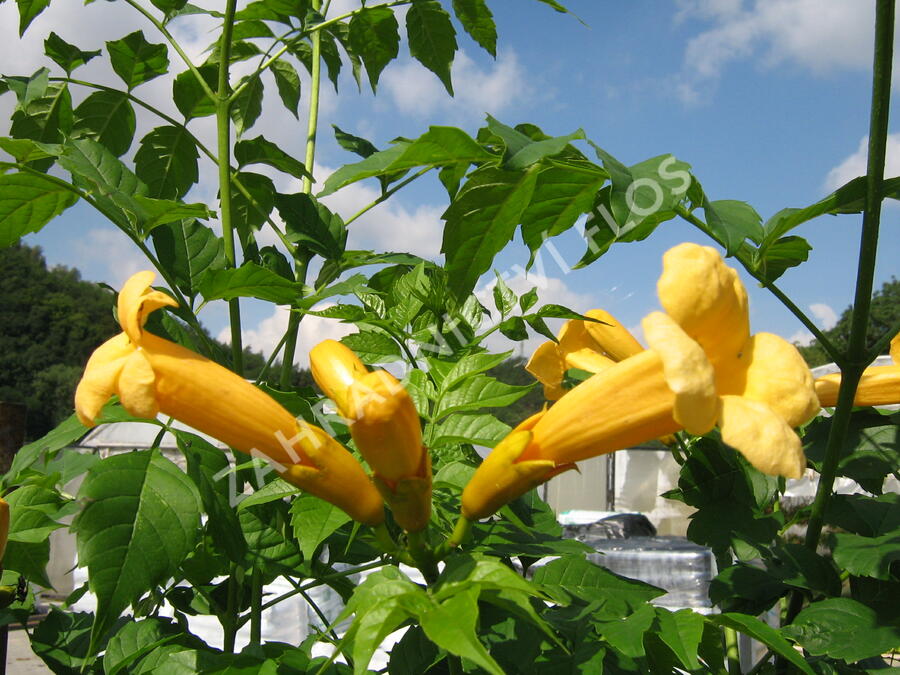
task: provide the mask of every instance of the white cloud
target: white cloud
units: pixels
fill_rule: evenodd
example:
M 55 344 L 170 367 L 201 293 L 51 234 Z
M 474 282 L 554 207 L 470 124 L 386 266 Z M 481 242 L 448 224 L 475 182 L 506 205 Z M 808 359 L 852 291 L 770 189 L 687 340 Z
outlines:
M 811 344 L 814 339 L 813 334 L 805 330 L 799 330 L 786 339 L 788 342 L 802 346 L 807 346 Z
M 868 136 L 862 138 L 856 151 L 847 157 L 839 164 L 830 170 L 824 182 L 824 188 L 827 192 L 831 192 L 856 177 L 866 175 Z M 900 133 L 889 135 L 886 152 L 885 177 L 891 177 L 900 175 Z
M 104 281 L 115 288 L 120 288 L 126 279 L 138 271 L 150 268 L 150 264 L 136 246 L 119 231 L 111 228 L 93 228 L 76 241 L 73 251 L 74 260 L 70 264 L 80 270 L 89 270 L 89 278 Z
M 297 346 L 295 353 L 295 364 L 303 368 L 309 367 L 308 354 L 312 347 L 326 339 L 337 339 L 356 331 L 352 324 L 343 324 L 336 320 L 306 315 L 300 323 Z M 242 330 L 242 339 L 245 346 L 268 357 L 282 338 L 287 328 L 290 312 L 287 307 L 278 306 L 274 308 L 272 314 L 261 321 L 256 327 Z M 230 344 L 230 330 L 227 326 L 220 331 L 217 340 Z M 334 303 L 324 303 L 315 307 L 317 310 L 326 308 Z
M 838 315 L 832 307 L 824 303 L 814 303 L 809 305 L 809 308 L 812 314 L 818 321 L 821 326 L 826 330 L 830 329 L 838 322 Z
M 797 65 L 818 74 L 839 70 L 870 67 L 875 3 L 853 0 L 755 0 L 751 3 L 734 0 L 680 0 L 676 24 L 696 19 L 713 24 L 690 39 L 685 49 L 682 78 L 677 90 L 687 103 L 698 99 L 700 87 L 717 78 L 731 62 L 751 59 L 766 67 Z
M 454 97 L 450 97 L 437 77 L 416 61 L 408 60 L 391 64 L 381 77 L 379 90 L 388 95 L 395 106 L 403 113 L 420 118 L 433 117 L 438 113 L 444 118 L 456 119 L 481 118 L 487 112 L 499 114 L 516 103 L 531 98 L 531 92 L 526 74 L 523 70 L 514 51 L 509 48 L 500 53 L 496 61 L 491 61 L 486 68 L 477 63 L 463 50 L 457 51 L 452 69 Z

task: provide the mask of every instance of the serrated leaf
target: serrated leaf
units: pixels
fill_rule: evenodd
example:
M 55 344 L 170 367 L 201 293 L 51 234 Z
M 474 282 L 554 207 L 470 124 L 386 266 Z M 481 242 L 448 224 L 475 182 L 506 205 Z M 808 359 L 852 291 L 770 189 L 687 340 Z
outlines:
M 891 565 L 900 560 L 900 528 L 894 532 L 877 537 L 866 537 L 853 534 L 837 533 L 833 535 L 834 541 L 834 561 L 843 569 L 854 575 L 871 577 L 887 581 L 891 578 Z
M 51 587 L 45 569 L 50 556 L 49 535 L 55 530 L 64 526 L 57 522 L 65 503 L 62 498 L 56 491 L 37 485 L 26 485 L 10 493 L 7 498 L 10 514 L 8 541 L 3 562 L 6 569 L 14 570 L 44 586 Z
M 296 117 L 298 117 L 298 107 L 301 95 L 301 80 L 294 66 L 288 61 L 281 59 L 276 59 L 272 64 L 270 68 L 275 81 L 277 90 L 285 108 Z
M 352 519 L 341 509 L 323 500 L 308 494 L 303 494 L 295 498 L 291 506 L 291 523 L 302 553 L 306 560 L 312 560 L 317 549 L 332 533 Z
M 697 656 L 704 629 L 704 619 L 702 615 L 696 613 L 689 609 L 683 609 L 673 613 L 660 607 L 656 608 L 657 619 L 660 627 L 659 636 L 688 670 L 698 670 L 702 667 Z
M 452 203 L 441 217 L 446 221 L 441 250 L 445 255 L 450 288 L 458 298 L 471 292 L 481 275 L 489 269 L 495 256 L 511 240 L 523 212 L 530 202 L 538 174 L 534 167 L 524 172 L 512 172 L 497 168 L 486 167 L 473 172 Z
M 438 420 L 454 412 L 477 411 L 483 408 L 496 407 L 503 407 L 513 403 L 533 389 L 533 385 L 517 386 L 503 383 L 491 377 L 483 375 L 477 375 L 465 380 L 459 385 L 445 393 L 440 401 L 440 407 L 435 411 L 434 418 Z
M 288 195 L 277 193 L 275 201 L 278 211 L 285 223 L 286 237 L 291 241 L 327 259 L 340 259 L 346 245 L 347 233 L 343 220 L 311 195 L 302 192 Z
M 240 84 L 245 86 L 235 98 L 229 111 L 234 124 L 235 132 L 238 138 L 248 129 L 252 127 L 262 112 L 262 104 L 264 93 L 264 85 L 261 77 L 252 77 L 242 79 Z
M 296 574 L 296 569 L 301 561 L 300 552 L 289 525 L 289 517 L 288 504 L 279 500 L 253 506 L 240 510 L 238 516 L 244 536 L 247 542 L 247 555 L 253 564 L 272 573 L 281 573 Z
M 442 379 L 440 386 L 440 392 L 447 391 L 466 378 L 491 369 L 503 363 L 513 353 L 509 351 L 498 354 L 484 353 L 471 354 L 463 357 L 452 366 Z
M 782 629 L 782 633 L 795 640 L 813 655 L 825 655 L 852 663 L 868 657 L 879 655 L 896 647 L 900 642 L 900 625 L 880 619 L 874 610 L 850 598 L 830 598 L 810 605 L 800 612 L 792 624 Z M 813 673 L 808 667 L 803 672 Z
M 154 44 L 147 41 L 144 36 L 142 31 L 138 30 L 118 40 L 106 42 L 107 50 L 112 68 L 119 76 L 130 90 L 139 85 L 166 73 L 169 65 L 168 56 L 168 50 L 165 44 Z
M 265 175 L 249 172 L 239 172 L 232 178 L 236 183 L 236 188 L 232 194 L 232 206 L 235 221 L 238 225 L 239 232 L 249 237 L 252 229 L 259 228 L 265 221 L 274 208 L 275 202 L 276 189 L 272 179 Z M 247 195 L 243 194 L 246 189 Z
M 500 274 L 495 271 L 496 281 L 492 289 L 492 294 L 495 306 L 500 313 L 501 317 L 505 317 L 515 306 L 517 298 L 515 294 L 507 285 Z
M 16 0 L 19 14 L 19 36 L 22 37 L 33 20 L 49 6 L 51 0 Z
M 538 294 L 537 287 L 532 287 L 530 290 L 520 296 L 519 301 L 520 309 L 524 312 L 526 312 L 538 302 Z
M 342 148 L 365 158 L 377 152 L 377 148 L 369 141 L 365 139 L 349 133 L 341 129 L 337 125 L 331 124 L 334 131 L 335 139 Z
M 208 95 L 191 70 L 187 70 L 178 74 L 173 83 L 173 98 L 175 105 L 188 121 L 194 118 L 213 115 L 216 113 L 215 102 Z M 199 66 L 198 71 L 211 90 L 215 91 L 218 68 L 212 64 Z
M 135 130 L 135 114 L 126 93 L 113 91 L 98 91 L 89 95 L 74 111 L 75 120 L 72 135 L 92 137 L 109 149 L 116 156 L 120 156 L 130 149 Z
M 299 297 L 300 289 L 298 285 L 265 268 L 260 267 L 254 263 L 248 262 L 238 268 L 232 269 L 212 270 L 204 275 L 199 285 L 200 292 L 206 301 L 221 299 L 229 300 L 238 297 L 253 297 L 278 304 L 290 304 Z
M 45 143 L 57 143 L 63 141 L 65 136 L 72 130 L 73 116 L 71 96 L 67 84 L 63 82 L 48 82 L 48 70 L 41 69 L 25 82 L 24 90 L 17 93 L 19 103 L 11 118 L 10 135 L 15 138 L 26 138 Z M 35 162 L 34 167 L 43 171 L 53 164 L 52 158 Z
M 57 144 L 52 144 L 42 143 L 28 139 L 16 139 L 4 137 L 0 137 L 0 149 L 2 149 L 14 157 L 17 162 L 25 163 L 57 157 L 62 151 L 62 146 Z
M 352 48 L 361 58 L 365 66 L 371 88 L 375 93 L 380 74 L 386 65 L 398 56 L 400 39 L 399 34 L 399 26 L 392 10 L 386 7 L 363 8 L 354 15 L 349 23 L 349 41 Z
M 715 625 L 731 628 L 757 640 L 788 661 L 807 675 L 814 675 L 814 671 L 793 647 L 778 631 L 762 621 L 752 616 L 736 613 L 726 613 L 724 614 L 707 616 L 707 621 Z
M 252 139 L 242 140 L 235 144 L 234 154 L 240 168 L 250 164 L 266 164 L 300 179 L 305 177 L 311 179 L 311 175 L 307 170 L 303 163 L 289 155 L 274 143 L 270 142 L 260 135 Z
M 115 675 L 137 661 L 150 651 L 160 647 L 183 635 L 177 624 L 168 619 L 153 617 L 149 617 L 142 620 L 128 622 L 110 639 L 103 658 L 104 672 L 108 675 Z
M 589 602 L 605 616 L 625 616 L 635 611 L 650 600 L 664 594 L 663 590 L 642 582 L 621 577 L 579 556 L 566 556 L 536 569 L 533 578 L 538 586 L 554 594 L 572 594 Z
M 497 32 L 492 13 L 484 0 L 453 0 L 452 5 L 456 16 L 470 37 L 489 53 L 496 58 Z
M 436 0 L 415 0 L 406 15 L 407 36 L 410 54 L 438 77 L 452 97 L 453 91 L 451 76 L 451 68 L 454 56 L 457 49 L 456 34 L 449 15 Z
M 35 628 L 31 640 L 31 649 L 56 673 L 74 674 L 81 672 L 81 668 L 88 665 L 92 660 L 89 651 L 91 632 L 94 616 L 84 612 L 68 612 L 53 606 L 46 617 Z
M 523 318 L 519 316 L 514 316 L 505 320 L 499 324 L 499 331 L 506 337 L 511 340 L 518 341 L 522 341 L 528 338 L 527 324 Z
M 744 241 L 748 239 L 758 244 L 763 240 L 762 218 L 748 203 L 735 200 L 718 200 L 712 202 L 704 201 L 703 206 L 707 224 L 712 233 L 725 245 L 727 255 L 733 255 L 737 252 Z
M 184 126 L 162 126 L 154 129 L 141 139 L 139 148 L 135 156 L 135 173 L 147 186 L 147 196 L 168 199 L 181 199 L 198 180 L 198 148 L 193 136 Z
M 0 174 L 0 247 L 10 246 L 25 234 L 39 231 L 54 218 L 78 201 L 77 195 L 72 191 L 47 178 L 32 174 L 19 173 Z
M 72 414 L 43 437 L 20 448 L 15 455 L 9 470 L 5 477 L 5 485 L 11 485 L 16 484 L 19 475 L 36 463 L 49 460 L 60 450 L 71 445 L 88 432 L 88 428 L 81 424 L 76 415 Z
M 44 42 L 44 53 L 66 71 L 67 75 L 71 74 L 73 70 L 80 66 L 85 64 L 95 57 L 101 54 L 100 50 L 92 51 L 84 51 L 64 40 L 55 33 L 51 32 Z
M 401 358 L 400 348 L 395 341 L 385 334 L 372 331 L 360 331 L 360 332 L 345 336 L 340 341 L 355 352 L 362 361 L 368 364 L 387 363 Z
M 464 443 L 492 447 L 513 429 L 490 414 L 452 414 L 441 423 L 435 427 L 434 438 L 430 445 L 435 446 L 450 443 Z
M 97 618 L 92 629 L 92 645 L 96 644 L 124 609 L 146 591 L 174 574 L 180 562 L 193 548 L 199 532 L 200 516 L 200 497 L 192 482 L 179 468 L 156 451 L 115 455 L 101 461 L 90 470 L 78 494 L 86 504 L 73 525 L 76 534 L 79 562 L 88 568 L 91 590 L 98 598 Z

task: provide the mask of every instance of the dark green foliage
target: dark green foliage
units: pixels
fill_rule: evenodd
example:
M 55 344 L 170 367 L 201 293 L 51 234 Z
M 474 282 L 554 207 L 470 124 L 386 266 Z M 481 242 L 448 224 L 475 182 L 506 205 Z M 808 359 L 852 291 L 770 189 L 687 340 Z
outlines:
M 877 341 L 883 337 L 888 330 L 896 330 L 900 322 L 900 280 L 892 276 L 890 281 L 884 283 L 881 288 L 873 294 L 866 341 L 866 349 L 872 349 Z M 852 307 L 846 307 L 834 327 L 823 332 L 826 337 L 833 342 L 838 350 L 844 351 L 848 348 L 852 314 Z M 826 364 L 832 361 L 816 339 L 810 345 L 798 347 L 810 367 Z M 886 348 L 883 353 L 888 353 Z
M 531 415 L 541 410 L 545 402 L 541 388 L 535 388 L 517 401 L 504 407 L 493 411 L 494 415 L 503 422 L 514 427 Z M 516 385 L 532 385 L 535 381 L 534 377 L 524 369 L 526 361 L 525 357 L 514 357 L 489 370 L 488 374 L 507 384 Z
M 83 367 L 93 349 L 119 331 L 112 312 L 113 298 L 111 293 L 92 283 L 82 281 L 77 270 L 57 267 L 48 270 L 40 249 L 19 244 L 0 250 L 0 399 L 24 403 L 28 408 L 27 439 L 39 438 L 71 414 L 73 393 Z

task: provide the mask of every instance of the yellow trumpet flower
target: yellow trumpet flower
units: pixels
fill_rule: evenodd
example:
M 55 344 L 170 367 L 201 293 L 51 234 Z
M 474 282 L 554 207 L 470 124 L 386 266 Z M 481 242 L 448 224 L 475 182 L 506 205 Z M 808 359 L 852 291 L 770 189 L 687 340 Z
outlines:
M 419 417 L 412 399 L 398 380 L 386 371 L 370 372 L 348 347 L 334 340 L 324 340 L 310 351 L 310 360 L 313 377 L 325 394 L 335 402 L 339 412 L 349 423 L 351 434 L 357 447 L 372 469 L 374 482 L 391 508 L 396 521 L 407 531 L 414 532 L 424 529 L 430 520 L 431 476 L 430 456 L 423 445 Z
M 683 429 L 695 434 L 705 434 L 718 424 L 724 442 L 739 450 L 754 466 L 765 473 L 797 478 L 806 466 L 800 440 L 792 428 L 814 417 L 819 407 L 810 372 L 796 348 L 779 337 L 765 333 L 750 335 L 746 292 L 737 275 L 713 248 L 683 243 L 665 253 L 663 273 L 657 287 L 665 312 L 653 312 L 641 322 L 650 348 L 609 366 L 568 392 L 547 411 L 520 424 L 486 459 L 463 491 L 463 515 L 470 520 L 486 517 L 506 502 L 583 459 L 621 449 Z
M 566 391 L 562 386 L 564 374 L 570 368 L 577 368 L 595 374 L 615 363 L 642 351 L 643 347 L 611 314 L 601 309 L 587 311 L 584 315 L 604 323 L 579 320 L 570 320 L 563 325 L 558 334 L 558 342 L 548 341 L 539 346 L 525 366 L 526 370 L 543 384 L 545 399 L 557 401 Z
M 176 301 L 166 294 L 149 287 L 156 275 L 151 271 L 142 271 L 132 276 L 123 286 L 118 299 L 118 317 L 124 332 L 108 340 L 91 355 L 75 395 L 76 412 L 83 424 L 91 427 L 104 404 L 116 393 L 125 409 L 137 417 L 153 418 L 161 412 L 214 437 L 237 450 L 270 460 L 285 480 L 341 508 L 357 521 L 371 525 L 383 523 L 384 513 L 382 499 L 360 465 L 347 450 L 316 426 L 298 420 L 267 394 L 226 368 L 181 346 L 145 331 L 143 327 L 150 312 L 164 306 L 177 306 Z
M 854 399 L 854 405 L 861 406 L 874 406 L 900 403 L 900 332 L 891 340 L 890 355 L 894 365 L 888 366 L 875 366 L 866 368 L 861 377 Z M 831 407 L 837 404 L 838 393 L 841 381 L 841 373 L 834 373 L 816 379 L 815 386 L 820 403 L 822 407 Z

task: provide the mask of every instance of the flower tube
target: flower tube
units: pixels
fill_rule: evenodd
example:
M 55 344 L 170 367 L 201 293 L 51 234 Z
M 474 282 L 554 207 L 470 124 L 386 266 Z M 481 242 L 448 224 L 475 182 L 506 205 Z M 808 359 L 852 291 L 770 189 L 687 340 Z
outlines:
M 595 319 L 603 323 L 580 320 L 568 320 L 558 332 L 558 342 L 548 341 L 539 346 L 525 366 L 526 370 L 543 384 L 545 397 L 549 400 L 558 400 L 566 391 L 562 386 L 564 375 L 569 368 L 577 368 L 595 374 L 615 363 L 644 350 L 639 342 L 609 313 L 601 309 L 586 311 L 585 316 Z
M 335 402 L 339 412 L 349 423 L 351 434 L 357 447 L 372 469 L 374 482 L 391 508 L 396 521 L 407 531 L 416 532 L 425 528 L 430 520 L 431 476 L 430 456 L 422 443 L 419 415 L 409 394 L 394 376 L 383 370 L 370 372 L 347 346 L 333 340 L 324 340 L 310 351 L 310 360 L 313 377 L 325 394 Z
M 810 371 L 794 346 L 768 332 L 750 336 L 746 292 L 735 271 L 728 267 L 713 248 L 683 243 L 665 253 L 663 273 L 657 287 L 665 312 L 653 312 L 641 322 L 650 348 L 609 366 L 565 394 L 549 410 L 522 423 L 485 460 L 463 492 L 463 515 L 470 520 L 486 517 L 505 503 L 579 461 L 683 430 L 702 435 L 718 425 L 724 442 L 739 450 L 762 473 L 797 478 L 806 466 L 800 439 L 792 429 L 813 417 L 819 407 Z
M 888 366 L 874 366 L 865 369 L 861 377 L 854 399 L 854 405 L 861 406 L 872 406 L 894 404 L 900 403 L 900 332 L 891 340 L 890 355 L 894 365 Z M 816 379 L 815 386 L 820 403 L 824 407 L 832 407 L 836 405 L 841 381 L 841 373 L 834 373 Z
M 214 437 L 237 450 L 270 460 L 285 480 L 341 508 L 357 521 L 371 525 L 379 525 L 384 517 L 382 499 L 360 465 L 348 451 L 318 427 L 297 419 L 267 394 L 226 368 L 179 345 L 147 332 L 143 328 L 149 314 L 160 307 L 178 305 L 171 297 L 150 287 L 156 274 L 145 270 L 132 276 L 124 285 L 118 297 L 118 317 L 124 332 L 110 339 L 92 353 L 75 394 L 76 413 L 83 424 L 91 427 L 104 404 L 116 393 L 125 409 L 137 417 L 153 418 L 161 412 Z

